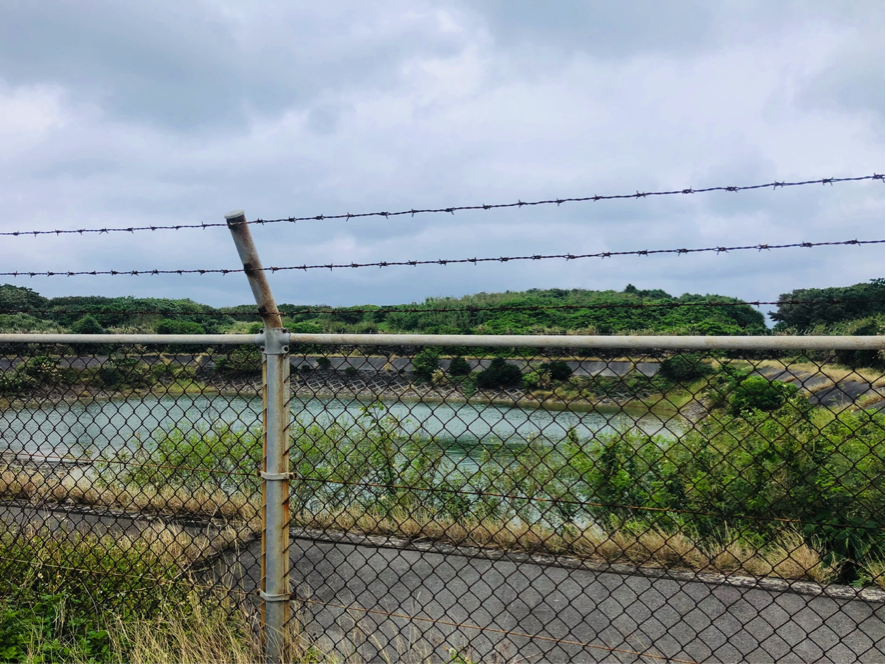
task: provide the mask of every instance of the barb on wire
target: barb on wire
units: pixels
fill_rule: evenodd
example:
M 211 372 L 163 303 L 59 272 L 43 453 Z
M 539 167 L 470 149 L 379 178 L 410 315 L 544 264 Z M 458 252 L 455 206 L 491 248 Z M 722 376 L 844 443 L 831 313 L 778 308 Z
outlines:
M 292 223 L 305 221 L 346 220 L 369 217 L 392 217 L 409 215 L 411 219 L 417 214 L 454 213 L 458 211 L 485 210 L 546 205 L 561 205 L 568 202 L 593 202 L 605 200 L 638 199 L 653 196 L 684 195 L 718 191 L 736 192 L 770 188 L 774 189 L 819 184 L 830 184 L 855 181 L 885 181 L 884 174 L 875 174 L 866 176 L 835 178 L 826 178 L 789 182 L 773 182 L 761 184 L 740 186 L 718 186 L 702 188 L 687 188 L 648 192 L 636 191 L 630 194 L 598 195 L 537 200 L 528 202 L 520 200 L 511 203 L 485 204 L 402 210 L 393 212 L 387 211 L 327 215 L 291 216 L 272 219 L 255 219 L 244 223 L 251 224 Z M 25 237 L 97 234 L 120 232 L 196 229 L 227 227 L 227 223 L 201 223 L 195 224 L 157 225 L 140 226 L 45 230 L 0 232 L 0 236 Z
M 327 270 L 378 267 L 461 264 L 466 263 L 503 263 L 512 261 L 543 260 L 552 260 L 556 259 L 571 260 L 594 258 L 607 258 L 615 256 L 647 256 L 655 254 L 684 254 L 713 253 L 717 255 L 731 251 L 795 248 L 799 247 L 808 248 L 826 246 L 884 244 L 886 240 L 855 240 L 827 242 L 804 242 L 775 245 L 765 244 L 726 247 L 686 248 L 650 250 L 609 251 L 585 254 L 563 254 L 451 259 L 388 261 L 365 263 L 337 263 L 307 265 L 262 267 L 261 271 L 303 271 L 319 269 Z M 125 270 L 59 271 L 24 271 L 0 272 L 0 276 L 10 277 L 61 276 L 133 276 L 171 274 L 219 274 L 244 273 L 244 268 L 231 269 L 215 268 L 216 269 Z
M 507 311 L 511 312 L 553 310 L 637 309 L 656 308 L 755 306 L 794 305 L 852 304 L 881 303 L 881 299 L 820 299 L 816 300 L 779 300 L 676 302 L 562 304 L 554 305 L 501 305 L 484 307 L 470 306 L 444 308 L 412 307 L 400 307 L 396 306 L 369 308 L 354 308 L 346 307 L 322 309 L 307 307 L 292 308 L 288 307 L 278 313 L 284 316 L 307 314 L 324 315 L 347 314 L 432 313 L 473 313 Z M 13 309 L 3 308 L 0 314 L 57 315 L 116 315 L 139 316 L 160 315 L 165 316 L 260 317 L 259 311 L 245 312 L 202 311 L 181 311 L 102 309 Z

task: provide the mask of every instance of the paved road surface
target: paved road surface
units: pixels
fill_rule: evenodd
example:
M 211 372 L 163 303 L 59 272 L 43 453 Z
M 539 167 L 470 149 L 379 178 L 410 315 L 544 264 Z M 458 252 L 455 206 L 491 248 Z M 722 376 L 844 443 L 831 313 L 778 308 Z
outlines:
M 379 661 L 382 650 L 389 661 L 404 661 L 430 651 L 448 661 L 445 648 L 467 646 L 466 654 L 482 662 L 566 662 L 657 661 L 651 658 L 608 650 L 612 648 L 691 661 L 722 662 L 883 662 L 883 602 L 844 599 L 677 578 L 661 578 L 568 568 L 379 546 L 365 539 L 363 544 L 312 541 L 308 535 L 295 533 L 291 548 L 292 580 L 299 597 L 310 601 L 302 605 L 302 622 L 311 634 L 359 648 L 360 659 Z M 245 587 L 257 588 L 260 570 L 247 564 L 240 570 L 239 581 Z M 463 623 L 543 637 L 548 641 L 431 622 Z M 256 560 L 259 545 L 254 542 L 238 560 Z M 238 558 L 230 554 L 218 567 L 229 571 Z M 383 612 L 420 616 L 432 621 L 407 620 Z M 329 604 L 361 607 L 375 612 L 349 611 Z M 589 645 L 585 647 L 556 641 L 560 639 Z

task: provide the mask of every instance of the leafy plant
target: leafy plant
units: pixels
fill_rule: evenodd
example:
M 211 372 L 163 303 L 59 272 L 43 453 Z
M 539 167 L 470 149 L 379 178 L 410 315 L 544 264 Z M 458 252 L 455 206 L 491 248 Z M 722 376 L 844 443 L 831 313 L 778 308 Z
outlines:
M 216 363 L 216 370 L 222 375 L 228 377 L 253 376 L 262 374 L 262 353 L 258 347 L 251 345 L 235 346 L 231 351 L 219 358 Z
M 418 352 L 412 360 L 412 367 L 417 376 L 426 379 L 430 379 L 432 375 L 439 367 L 441 351 L 437 348 L 431 347 L 427 347 Z
M 746 378 L 740 382 L 730 397 L 729 401 L 732 414 L 737 415 L 746 410 L 752 410 L 771 411 L 779 408 L 799 390 L 794 384 L 771 381 L 762 376 L 753 375 Z
M 455 356 L 450 362 L 448 370 L 449 374 L 453 376 L 462 376 L 470 374 L 472 369 L 471 368 L 470 363 L 461 356 Z
M 515 385 L 519 384 L 522 379 L 522 374 L 518 366 L 508 363 L 505 359 L 500 357 L 495 357 L 490 363 L 489 367 L 485 370 L 478 373 L 475 380 L 478 387 L 486 389 L 493 389 Z

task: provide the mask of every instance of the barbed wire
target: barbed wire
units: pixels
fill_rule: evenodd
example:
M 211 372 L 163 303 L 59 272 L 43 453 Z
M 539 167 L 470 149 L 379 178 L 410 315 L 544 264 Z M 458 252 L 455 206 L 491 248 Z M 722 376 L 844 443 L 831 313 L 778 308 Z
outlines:
M 546 310 L 644 309 L 649 308 L 719 307 L 742 306 L 801 305 L 858 304 L 882 303 L 882 299 L 853 299 L 725 301 L 685 302 L 563 304 L 557 305 L 502 305 L 483 307 L 469 305 L 459 308 L 386 307 L 368 308 L 342 308 L 314 309 L 309 307 L 281 310 L 276 312 L 283 316 L 310 314 L 323 315 L 350 314 L 433 313 L 475 313 L 504 311 L 517 312 L 530 312 Z M 84 315 L 101 316 L 120 315 L 137 316 L 160 315 L 165 316 L 260 317 L 259 312 L 183 311 L 101 309 L 0 309 L 0 315 L 11 314 L 46 315 Z
M 326 215 L 322 214 L 298 217 L 292 216 L 270 219 L 259 219 L 243 222 L 247 224 L 270 224 L 343 219 L 347 220 L 368 217 L 382 217 L 387 218 L 406 215 L 447 213 L 453 214 L 457 211 L 484 210 L 546 205 L 560 205 L 564 203 L 643 198 L 661 196 L 705 193 L 717 191 L 736 192 L 770 188 L 774 189 L 819 184 L 823 185 L 846 182 L 872 180 L 886 181 L 883 173 L 866 176 L 835 178 L 825 178 L 791 182 L 777 181 L 761 184 L 741 186 L 718 186 L 695 189 L 689 188 L 659 191 L 637 192 L 631 194 L 601 195 L 547 199 L 532 201 L 519 201 L 511 203 L 485 204 L 402 210 L 393 212 L 385 211 Z M 227 223 L 202 223 L 198 224 L 156 225 L 141 226 L 15 231 L 0 232 L 0 236 L 21 237 L 25 236 L 102 234 L 107 233 L 191 229 L 201 229 L 227 227 Z
M 651 250 L 610 251 L 583 254 L 565 254 L 509 256 L 454 259 L 383 261 L 367 263 L 352 263 L 262 267 L 260 271 L 275 273 L 279 271 L 330 269 L 349 269 L 375 267 L 382 268 L 400 266 L 439 265 L 499 262 L 551 260 L 555 259 L 572 260 L 594 258 L 606 258 L 631 255 L 644 256 L 667 254 L 727 253 L 733 251 L 785 249 L 801 247 L 806 248 L 829 246 L 883 244 L 886 240 L 855 240 L 827 242 L 806 242 L 783 244 L 762 244 L 738 246 L 720 246 L 701 248 L 686 248 Z M 0 272 L 0 276 L 12 277 L 59 276 L 133 276 L 171 274 L 222 274 L 241 273 L 246 272 L 244 268 L 227 269 L 219 268 L 210 269 L 177 269 L 62 271 L 49 271 L 45 272 L 25 271 Z M 251 267 L 250 272 L 259 271 Z

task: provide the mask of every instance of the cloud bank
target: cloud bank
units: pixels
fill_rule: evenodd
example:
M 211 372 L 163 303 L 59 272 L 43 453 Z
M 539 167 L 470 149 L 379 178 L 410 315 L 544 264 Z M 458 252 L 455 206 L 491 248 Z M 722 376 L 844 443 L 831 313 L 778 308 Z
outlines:
M 271 1 L 258 7 L 232 2 L 18 2 L 7 6 L 0 48 L 0 160 L 2 231 L 216 222 L 231 208 L 244 208 L 249 218 L 403 209 L 866 174 L 884 171 L 884 8 L 878 3 L 792 2 L 562 2 L 551 5 L 523 0 L 439 3 L 406 0 L 381 5 L 347 1 L 303 6 Z M 870 182 L 841 185 L 393 218 L 254 226 L 254 234 L 265 265 L 441 258 L 883 238 L 884 186 Z M 400 303 L 436 296 L 532 288 L 662 288 L 671 292 L 716 292 L 754 300 L 773 298 L 794 288 L 850 284 L 884 274 L 882 247 L 878 246 L 734 254 L 411 268 L 274 274 L 271 279 L 278 302 L 342 305 Z M 4 238 L 0 245 L 1 270 L 157 269 L 238 267 L 237 257 L 226 229 L 116 235 Z M 243 275 L 208 276 L 39 278 L 15 280 L 46 295 L 88 294 L 187 297 L 219 306 L 251 301 Z

